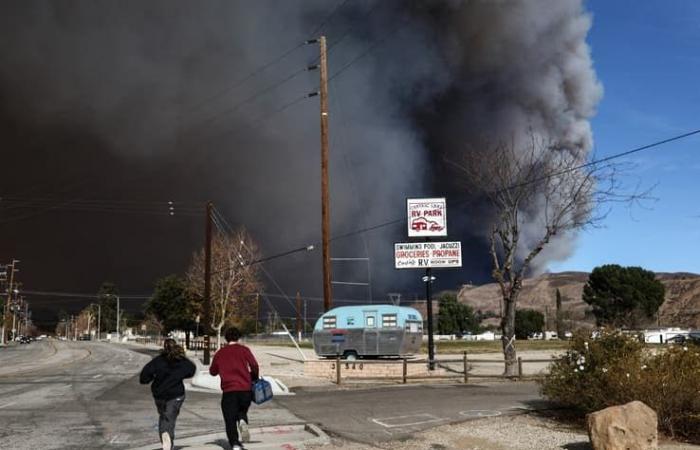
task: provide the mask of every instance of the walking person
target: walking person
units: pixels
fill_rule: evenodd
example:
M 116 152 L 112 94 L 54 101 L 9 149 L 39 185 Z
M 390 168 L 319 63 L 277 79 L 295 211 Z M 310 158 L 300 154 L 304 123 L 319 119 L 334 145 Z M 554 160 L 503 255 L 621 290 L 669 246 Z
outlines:
M 140 375 L 140 384 L 146 384 L 151 383 L 151 390 L 159 416 L 159 436 L 161 440 L 163 450 L 170 450 L 174 449 L 175 425 L 180 409 L 185 399 L 185 391 L 183 380 L 194 376 L 197 367 L 186 357 L 184 349 L 173 339 L 168 338 L 164 341 L 161 353 L 144 366 Z
M 258 380 L 259 367 L 257 361 L 248 347 L 238 343 L 241 336 L 240 331 L 236 328 L 230 328 L 225 333 L 227 345 L 216 352 L 210 366 L 210 374 L 214 376 L 219 375 L 221 380 L 222 397 L 221 406 L 228 440 L 233 450 L 243 450 L 242 442 L 250 442 L 247 413 L 252 400 L 252 383 Z

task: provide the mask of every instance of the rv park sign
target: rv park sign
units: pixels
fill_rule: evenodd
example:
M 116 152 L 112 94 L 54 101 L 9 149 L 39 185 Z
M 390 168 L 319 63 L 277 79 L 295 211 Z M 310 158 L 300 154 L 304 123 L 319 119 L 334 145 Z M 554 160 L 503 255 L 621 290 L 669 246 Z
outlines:
M 422 199 L 410 198 L 407 201 L 408 237 L 424 237 L 447 236 L 446 211 L 446 198 L 426 198 Z
M 411 242 L 409 243 L 394 243 L 395 269 L 457 268 L 462 267 L 461 242 Z M 407 233 L 409 238 L 421 237 L 426 238 L 441 236 L 447 236 L 446 207 L 446 198 L 408 198 L 406 202 L 407 206 Z

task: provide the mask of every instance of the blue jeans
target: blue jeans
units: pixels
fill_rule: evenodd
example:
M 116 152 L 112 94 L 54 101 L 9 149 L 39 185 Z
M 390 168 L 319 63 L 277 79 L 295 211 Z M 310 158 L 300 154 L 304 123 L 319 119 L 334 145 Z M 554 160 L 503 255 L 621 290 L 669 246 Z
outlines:
M 159 437 L 162 441 L 162 434 L 166 431 L 169 435 L 172 443 L 172 447 L 174 448 L 175 428 L 176 421 L 181 407 L 185 399 L 184 395 L 170 400 L 154 399 L 159 416 Z

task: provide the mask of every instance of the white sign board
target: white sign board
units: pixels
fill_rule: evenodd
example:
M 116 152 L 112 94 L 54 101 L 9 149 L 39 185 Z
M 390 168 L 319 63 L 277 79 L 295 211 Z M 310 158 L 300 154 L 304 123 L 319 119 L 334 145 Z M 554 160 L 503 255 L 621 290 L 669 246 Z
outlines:
M 408 198 L 407 203 L 408 237 L 415 237 L 447 236 L 446 217 L 446 202 L 445 198 L 434 198 L 414 199 Z
M 424 242 L 420 243 L 395 243 L 395 269 L 434 268 L 457 268 L 462 266 L 461 246 L 461 242 Z

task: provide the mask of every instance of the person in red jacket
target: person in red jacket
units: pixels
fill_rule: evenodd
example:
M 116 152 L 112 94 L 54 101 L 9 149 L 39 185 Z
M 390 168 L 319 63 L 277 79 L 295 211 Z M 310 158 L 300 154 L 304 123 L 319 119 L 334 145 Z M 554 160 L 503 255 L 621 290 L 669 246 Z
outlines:
M 239 436 L 243 442 L 249 442 L 250 438 L 247 413 L 252 400 L 252 383 L 258 380 L 259 368 L 256 360 L 249 348 L 238 343 L 241 335 L 237 328 L 230 328 L 225 332 L 226 346 L 217 351 L 211 363 L 209 371 L 212 376 L 219 375 L 221 380 L 221 388 L 223 392 L 221 404 L 228 440 L 233 450 L 241 450 L 242 446 Z

